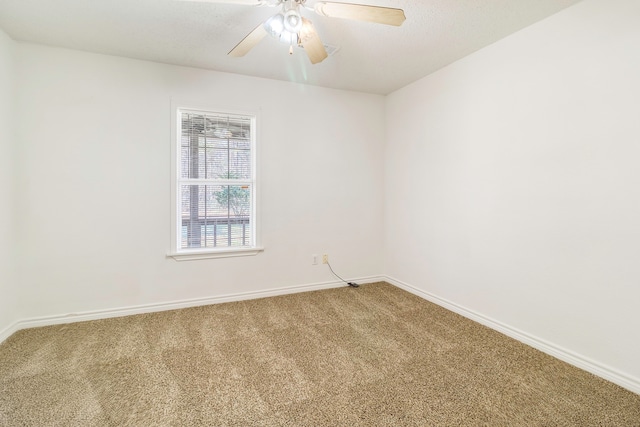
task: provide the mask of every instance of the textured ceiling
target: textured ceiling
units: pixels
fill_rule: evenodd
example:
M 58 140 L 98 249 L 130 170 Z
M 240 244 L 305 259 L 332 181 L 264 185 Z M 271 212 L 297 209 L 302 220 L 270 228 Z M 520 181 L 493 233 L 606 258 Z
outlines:
M 285 45 L 267 36 L 243 58 L 233 58 L 226 55 L 240 40 L 258 25 L 276 12 L 275 8 L 228 4 L 162 0 L 0 0 L 0 26 L 12 39 L 106 54 L 336 88 L 381 94 L 388 94 L 475 51 L 579 1 L 571 0 L 377 0 L 340 1 L 400 8 L 404 9 L 407 20 L 399 27 L 324 17 L 305 10 L 302 14 L 312 21 L 324 43 L 339 47 L 338 51 L 319 64 L 311 65 L 303 50 L 297 49 L 291 57 Z M 315 0 L 307 0 L 307 5 L 313 6 Z

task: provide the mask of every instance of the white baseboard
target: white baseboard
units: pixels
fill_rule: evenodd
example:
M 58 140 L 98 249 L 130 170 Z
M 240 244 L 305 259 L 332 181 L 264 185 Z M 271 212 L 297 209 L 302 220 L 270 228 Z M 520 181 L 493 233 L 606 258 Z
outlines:
M 19 322 L 14 322 L 2 330 L 0 332 L 0 343 L 1 343 L 14 333 L 18 331 L 20 329 L 18 325 L 19 325 Z
M 588 358 L 473 311 L 452 302 L 388 276 L 369 276 L 347 279 L 361 284 L 385 281 L 411 293 L 495 330 L 570 364 L 621 386 L 635 393 L 640 394 L 640 379 L 635 378 Z M 19 330 L 36 327 L 101 319 L 177 309 L 229 302 L 253 299 L 347 286 L 341 281 L 331 281 L 233 294 L 134 306 L 26 319 L 16 321 L 0 331 L 0 343 Z
M 463 316 L 515 339 L 554 357 L 618 385 L 640 395 L 640 379 L 628 375 L 617 370 L 542 339 L 534 336 L 447 300 L 390 277 L 385 277 L 384 281 Z
M 30 328 L 85 321 L 164 311 L 199 306 L 261 298 L 303 292 L 348 286 L 340 281 L 324 282 L 247 292 L 217 296 L 133 306 L 111 309 L 90 311 L 25 319 L 17 321 L 0 331 L 0 343 L 19 330 Z M 383 276 L 367 276 L 369 277 L 351 278 L 347 280 L 363 284 L 377 282 L 386 280 Z

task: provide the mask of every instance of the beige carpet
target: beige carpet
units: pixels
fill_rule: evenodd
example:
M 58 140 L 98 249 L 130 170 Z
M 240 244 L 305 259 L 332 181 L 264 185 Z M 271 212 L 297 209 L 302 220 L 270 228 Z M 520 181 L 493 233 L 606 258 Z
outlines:
M 0 346 L 0 426 L 485 426 L 640 426 L 640 396 L 630 392 L 385 283 L 350 287 L 150 314 L 18 331 Z

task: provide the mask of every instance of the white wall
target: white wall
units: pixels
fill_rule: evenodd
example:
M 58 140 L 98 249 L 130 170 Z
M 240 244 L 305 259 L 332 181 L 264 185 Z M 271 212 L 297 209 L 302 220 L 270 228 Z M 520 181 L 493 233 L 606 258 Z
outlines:
M 640 3 L 636 0 L 596 1 L 583 1 L 390 95 L 387 100 L 387 132 L 385 187 L 385 271 L 391 278 L 515 329 L 616 373 L 640 386 L 640 308 L 640 48 Z
M 14 258 L 15 252 L 13 231 L 14 227 L 14 198 L 13 147 L 15 143 L 13 119 L 14 58 L 14 43 L 0 28 L 0 202 L 0 332 L 16 320 L 18 304 L 14 271 Z
M 311 254 L 329 253 L 334 268 L 348 278 L 382 274 L 382 179 L 384 132 L 384 100 L 381 96 L 317 88 L 229 74 L 199 70 L 20 43 L 18 51 L 19 86 L 18 107 L 18 133 L 22 141 L 20 156 L 26 160 L 20 171 L 23 213 L 19 216 L 25 251 L 19 270 L 24 299 L 30 303 L 23 314 L 26 318 L 251 292 L 336 280 L 325 265 L 311 266 Z M 261 110 L 261 127 L 259 139 L 262 243 L 266 250 L 258 256 L 179 262 L 166 258 L 170 242 L 170 99 Z

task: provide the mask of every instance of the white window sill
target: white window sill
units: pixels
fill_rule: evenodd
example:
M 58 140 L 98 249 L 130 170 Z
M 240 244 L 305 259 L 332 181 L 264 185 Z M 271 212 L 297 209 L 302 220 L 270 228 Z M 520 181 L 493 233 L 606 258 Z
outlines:
M 176 253 L 170 253 L 166 256 L 178 261 L 188 261 L 202 259 L 208 259 L 223 258 L 245 256 L 254 256 L 265 250 L 261 247 L 252 247 L 250 248 L 228 248 L 223 249 L 202 251 L 202 250 L 187 251 Z

